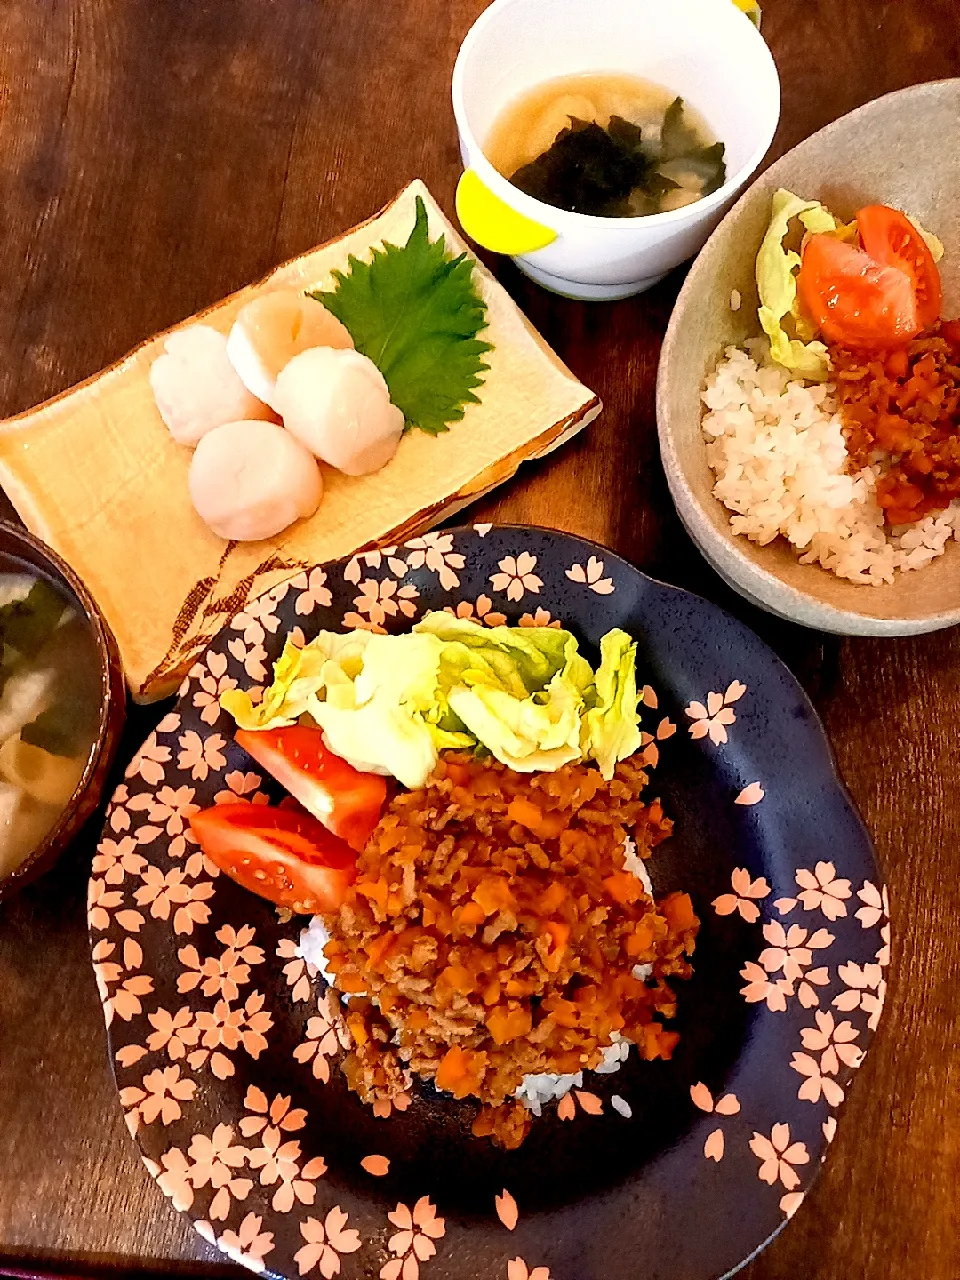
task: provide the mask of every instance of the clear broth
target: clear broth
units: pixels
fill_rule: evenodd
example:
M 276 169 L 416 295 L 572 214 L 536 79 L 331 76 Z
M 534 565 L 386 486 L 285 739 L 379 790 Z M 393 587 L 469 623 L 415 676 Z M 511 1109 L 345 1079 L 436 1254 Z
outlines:
M 656 149 L 667 110 L 676 99 L 675 93 L 661 85 L 631 74 L 598 72 L 557 77 L 530 88 L 506 105 L 497 116 L 484 143 L 484 155 L 507 180 L 545 155 L 574 119 L 608 128 L 612 117 L 620 118 L 639 128 L 644 143 Z M 678 208 L 702 197 L 705 183 L 678 161 L 671 161 L 670 178 L 677 184 L 658 200 L 658 208 L 632 208 L 626 217 Z M 702 115 L 684 101 L 683 124 L 704 150 L 718 143 Z

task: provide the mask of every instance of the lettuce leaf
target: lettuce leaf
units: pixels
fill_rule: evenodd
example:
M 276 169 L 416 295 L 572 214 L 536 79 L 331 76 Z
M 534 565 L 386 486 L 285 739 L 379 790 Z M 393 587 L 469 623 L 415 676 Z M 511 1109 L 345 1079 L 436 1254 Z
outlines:
M 828 375 L 827 351 L 823 343 L 790 338 L 781 323 L 786 316 L 795 316 L 797 299 L 796 274 L 802 261 L 797 251 L 785 249 L 783 243 L 793 219 L 798 218 L 808 232 L 817 233 L 836 231 L 838 225 L 832 214 L 818 201 L 806 201 L 781 187 L 774 194 L 769 225 L 756 260 L 756 279 L 760 301 L 758 314 L 762 328 L 770 340 L 771 356 L 775 361 L 803 378 L 813 381 L 824 381 Z
M 443 612 L 426 615 L 409 634 L 390 636 L 360 631 L 341 635 L 324 631 L 302 649 L 288 642 L 275 666 L 273 682 L 255 705 L 249 694 L 236 690 L 223 694 L 220 702 L 243 729 L 281 728 L 302 718 L 322 728 L 329 748 L 361 770 L 392 775 L 411 788 L 422 786 L 443 749 L 484 749 L 516 771 L 551 771 L 571 761 L 595 757 L 605 778 L 611 777 L 617 762 L 639 747 L 634 645 L 624 631 L 612 631 L 601 641 L 601 664 L 596 675 L 570 632 L 553 628 L 488 628 Z
M 639 715 L 637 711 L 638 695 L 636 684 L 636 645 L 624 631 L 615 628 L 601 639 L 601 664 L 596 673 L 597 705 L 585 713 L 584 722 L 586 739 L 585 753 L 597 761 L 602 775 L 608 779 L 612 777 L 617 762 L 636 752 L 640 745 Z

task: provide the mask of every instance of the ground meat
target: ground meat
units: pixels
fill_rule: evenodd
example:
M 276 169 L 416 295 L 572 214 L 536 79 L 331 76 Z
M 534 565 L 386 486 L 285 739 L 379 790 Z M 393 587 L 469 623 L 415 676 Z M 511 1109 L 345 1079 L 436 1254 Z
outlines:
M 960 324 L 939 322 L 931 331 L 903 346 L 879 353 L 855 352 L 831 345 L 831 360 L 852 472 L 871 464 L 880 468 L 876 494 L 889 525 L 909 524 L 944 509 L 955 498 L 960 497 Z
M 688 976 L 698 923 L 687 894 L 670 894 L 656 905 L 624 865 L 624 839 L 632 837 L 642 858 L 673 829 L 658 800 L 646 806 L 639 797 L 648 779 L 636 758 L 621 763 L 608 783 L 593 765 L 569 765 L 553 773 L 517 774 L 495 762 L 448 754 L 423 789 L 397 794 L 359 859 L 357 881 L 340 913 L 325 920 L 332 937 L 324 950 L 338 989 L 349 998 L 346 1019 L 355 1047 L 344 1064 L 349 1084 L 368 1103 L 388 1101 L 404 1089 L 410 1070 L 458 1098 L 473 1097 L 483 1104 L 473 1130 L 509 1148 L 521 1144 L 529 1126 L 529 1113 L 511 1098 L 527 1073 L 572 1073 L 597 1066 L 616 1032 L 635 1042 L 643 1058 L 670 1058 L 678 1037 L 658 1020 L 675 1015 L 676 998 L 666 978 Z M 646 982 L 632 974 L 638 964 L 653 966 Z

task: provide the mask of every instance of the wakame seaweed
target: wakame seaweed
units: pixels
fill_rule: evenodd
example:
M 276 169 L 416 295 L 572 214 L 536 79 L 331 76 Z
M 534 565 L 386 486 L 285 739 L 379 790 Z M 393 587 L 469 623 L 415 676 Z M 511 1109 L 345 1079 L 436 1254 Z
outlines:
M 573 117 L 547 150 L 512 174 L 510 181 L 524 192 L 548 204 L 567 211 L 607 217 L 641 216 L 661 211 L 663 197 L 684 184 L 680 179 L 691 175 L 701 183 L 700 196 L 711 194 L 725 182 L 724 143 L 704 145 L 700 135 L 685 116 L 682 98 L 677 98 L 667 107 L 659 139 L 644 140 L 640 126 L 613 114 L 606 127 Z

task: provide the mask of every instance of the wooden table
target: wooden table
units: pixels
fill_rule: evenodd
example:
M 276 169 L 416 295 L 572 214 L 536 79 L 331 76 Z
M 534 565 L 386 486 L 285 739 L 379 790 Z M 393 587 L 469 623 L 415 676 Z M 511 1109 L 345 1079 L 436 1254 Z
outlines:
M 455 51 L 483 0 L 4 0 L 0 13 L 0 412 L 15 413 L 93 373 L 140 341 L 373 212 L 417 174 L 450 210 L 459 163 L 448 89 Z M 773 622 L 727 591 L 692 548 L 674 515 L 657 458 L 653 392 L 658 348 L 682 273 L 640 298 L 608 305 L 577 305 L 540 292 L 504 261 L 495 270 L 549 342 L 606 404 L 602 419 L 563 451 L 526 471 L 475 511 L 477 517 L 546 523 L 596 538 L 652 573 L 716 599 L 763 634 L 791 664 L 814 697 L 833 741 L 842 772 L 875 837 L 894 901 L 895 944 L 891 991 L 879 1036 L 848 1103 L 825 1172 L 787 1231 L 742 1274 L 750 1280 L 886 1280 L 893 1276 L 954 1280 L 960 1273 L 960 1057 L 958 1045 L 960 773 L 954 737 L 960 717 L 960 640 L 956 631 L 904 641 L 836 640 Z M 0 910 L 0 1253 L 9 1267 L 45 1264 L 67 1271 L 231 1273 L 153 1186 L 120 1120 L 88 954 L 83 904 L 93 827 L 52 875 Z M 783 118 L 770 159 L 861 102 L 913 82 L 960 74 L 960 31 L 955 0 L 767 0 L 763 25 L 783 77 Z M 152 722 L 149 711 L 131 718 L 128 755 Z

